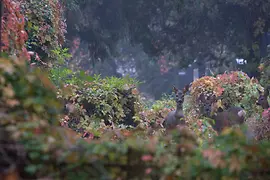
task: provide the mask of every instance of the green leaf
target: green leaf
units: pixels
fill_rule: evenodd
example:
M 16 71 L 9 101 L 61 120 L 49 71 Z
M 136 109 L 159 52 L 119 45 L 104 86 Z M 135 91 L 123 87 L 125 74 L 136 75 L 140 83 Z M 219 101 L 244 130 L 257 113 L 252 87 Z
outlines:
M 40 153 L 38 152 L 30 152 L 29 155 L 29 157 L 33 159 L 38 159 L 36 158 L 40 157 Z
M 25 171 L 29 173 L 30 174 L 35 174 L 38 169 L 38 166 L 34 165 L 29 165 L 25 167 Z

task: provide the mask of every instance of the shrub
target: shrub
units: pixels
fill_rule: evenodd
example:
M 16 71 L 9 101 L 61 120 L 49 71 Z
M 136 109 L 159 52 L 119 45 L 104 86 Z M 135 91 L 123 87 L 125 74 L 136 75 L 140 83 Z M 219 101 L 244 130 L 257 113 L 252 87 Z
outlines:
M 249 117 L 259 112 L 261 112 L 261 108 L 255 104 L 259 97 L 258 90 L 262 90 L 263 88 L 256 79 L 251 78 L 251 80 L 248 76 L 248 75 L 243 72 L 237 71 L 233 72 L 226 74 L 216 76 L 220 85 L 224 90 L 222 96 L 222 105 L 227 108 L 231 106 L 239 106 L 243 107 L 246 111 L 247 113 L 247 117 Z
M 54 61 L 58 58 L 54 51 L 61 49 L 64 42 L 65 42 L 66 24 L 64 18 L 64 10 L 62 5 L 59 0 L 25 0 L 20 2 L 21 11 L 25 18 L 25 27 L 28 34 L 28 39 L 26 43 L 27 49 L 38 54 L 39 58 L 43 60 L 48 62 L 48 60 Z M 39 61 L 35 61 L 38 63 Z
M 2 20 L 2 30 L 1 37 L 3 45 L 2 50 L 9 55 L 14 55 L 21 58 L 26 58 L 30 61 L 31 60 L 36 63 L 45 64 L 41 59 L 46 61 L 51 60 L 55 60 L 58 58 L 56 52 L 62 50 L 62 46 L 65 40 L 66 26 L 65 22 L 63 18 L 63 8 L 59 0 L 47 0 L 41 1 L 37 0 L 25 1 L 19 0 L 15 1 L 5 0 L 3 2 L 4 10 Z
M 265 87 L 269 86 L 270 82 L 270 56 L 268 55 L 267 57 L 263 58 L 259 67 L 258 66 L 260 73 L 261 71 L 261 75 L 260 82 L 263 87 Z
M 25 25 L 24 17 L 22 13 L 20 13 L 20 8 L 19 4 L 9 0 L 3 0 L 4 11 L 3 12 L 2 18 L 1 41 L 2 50 L 9 55 L 13 55 L 24 58 L 28 57 L 27 48 L 26 50 L 25 43 L 28 38 L 28 36 L 26 32 L 24 27 Z
M 59 115 L 62 109 L 60 104 L 56 98 L 56 89 L 50 81 L 45 73 L 37 69 L 30 69 L 28 64 L 24 61 L 15 59 L 16 60 L 12 60 L 0 58 L 0 63 L 0 119 L 1 117 L 0 126 L 0 132 L 1 150 L 7 151 L 7 155 L 12 157 L 2 157 L 2 152 L 0 165 L 4 165 L 5 170 L 14 166 L 17 165 L 22 168 L 28 157 L 31 161 L 31 154 L 37 155 L 37 153 L 43 158 L 47 157 L 42 156 L 43 152 L 38 151 L 40 146 L 48 141 L 48 136 L 37 138 L 38 135 L 46 132 L 47 134 L 51 131 L 47 127 L 51 125 L 58 125 L 60 116 Z M 25 167 L 29 170 L 31 168 L 31 164 L 27 164 Z M 29 153 L 30 157 L 24 156 L 26 152 Z M 15 160 L 10 162 L 9 158 Z M 45 159 L 38 159 L 42 162 Z M 39 165 L 41 169 L 44 165 Z M 2 147 L 2 144 L 6 144 L 7 145 Z
M 209 123 L 212 119 L 201 116 L 201 109 L 203 105 L 199 100 L 200 94 L 209 95 L 214 95 L 217 97 L 221 97 L 215 103 L 212 109 L 213 113 L 217 112 L 218 108 L 222 108 L 224 110 L 232 106 L 239 106 L 244 108 L 247 113 L 247 121 L 248 121 L 254 118 L 259 122 L 261 118 L 262 108 L 256 104 L 257 99 L 258 101 L 259 94 L 257 89 L 262 90 L 263 89 L 256 79 L 250 79 L 245 73 L 238 71 L 233 71 L 233 72 L 221 74 L 214 77 L 206 76 L 198 79 L 192 83 L 190 97 L 186 97 L 190 100 L 184 102 L 184 112 L 189 126 L 198 136 L 202 146 L 206 139 L 210 139 L 216 134 L 212 127 Z M 248 125 L 251 126 L 251 122 L 248 122 Z
M 226 73 L 219 75 L 216 77 L 203 77 L 197 80 L 193 83 L 191 88 L 192 102 L 195 108 L 199 108 L 198 101 L 197 100 L 201 93 L 208 94 L 213 94 L 217 96 L 217 97 L 222 96 L 221 100 L 217 102 L 217 107 L 221 107 L 222 109 L 226 109 L 232 106 L 240 106 L 245 109 L 247 113 L 247 118 L 263 110 L 255 104 L 258 99 L 259 95 L 257 89 L 261 90 L 263 89 L 256 79 L 250 79 L 245 73 L 238 71 L 233 71 L 235 72 Z
M 1 91 L 0 98 L 2 107 L 1 111 L 6 114 L 4 115 L 10 118 L 14 115 L 19 120 L 23 121 L 40 118 L 38 119 L 50 119 L 51 123 L 58 122 L 58 115 L 61 110 L 61 105 L 56 99 L 56 88 L 47 77 L 46 73 L 42 72 L 38 69 L 32 69 L 31 72 L 29 67 L 25 61 L 3 59 L 2 57 L 0 65 L 0 76 L 1 80 L 0 91 Z M 19 123 L 16 119 L 13 123 Z
M 70 89 L 72 94 L 63 94 L 62 88 L 59 88 L 58 97 L 64 100 L 67 104 L 72 106 L 74 112 L 67 114 L 66 119 L 62 120 L 69 124 L 67 125 L 79 131 L 93 130 L 100 127 L 102 123 L 106 125 L 118 125 L 135 126 L 140 122 L 135 122 L 136 118 L 139 114 L 142 108 L 141 102 L 139 97 L 139 93 L 136 87 L 137 82 L 129 77 L 121 78 L 117 78 L 113 77 L 102 79 L 98 76 L 93 77 L 86 75 L 83 71 L 77 72 L 73 72 L 66 68 L 65 71 L 51 71 L 51 77 L 53 81 L 58 83 L 61 81 L 66 84 L 64 89 Z
M 166 117 L 168 113 L 176 108 L 176 103 L 174 99 L 172 97 L 164 95 L 161 99 L 156 101 L 148 108 L 145 107 L 140 113 L 140 115 L 138 118 L 142 120 L 142 122 L 146 122 L 147 123 L 147 127 L 151 127 L 160 128 L 162 127 L 160 126 L 163 122 L 164 118 Z
M 83 179 L 196 179 L 251 179 L 269 179 L 270 153 L 270 141 L 256 143 L 247 141 L 241 129 L 226 130 L 218 137 L 214 136 L 210 141 L 206 141 L 200 148 L 197 138 L 194 133 L 186 128 L 175 129 L 166 135 L 162 134 L 148 137 L 146 130 L 139 127 L 133 129 L 113 128 L 96 128 L 102 135 L 98 140 L 88 139 L 81 139 L 79 135 L 72 130 L 58 126 L 57 120 L 60 113 L 60 104 L 56 98 L 55 88 L 45 74 L 37 69 L 30 70 L 24 61 L 0 59 L 0 85 L 1 123 L 0 133 L 1 151 L 0 162 L 1 166 L 0 177 L 11 176 L 15 175 L 23 179 L 72 179 L 76 178 Z M 73 92 L 79 89 L 82 94 L 92 91 L 94 99 L 100 101 L 99 95 L 103 95 L 103 99 L 108 100 L 111 91 L 115 93 L 120 90 L 123 92 L 135 90 L 128 86 L 129 79 L 121 80 L 108 78 L 90 82 L 81 88 L 71 85 Z M 156 110 L 160 109 L 162 105 L 155 105 Z M 64 93 L 66 89 L 62 89 L 61 95 L 69 95 Z M 85 97 L 79 93 L 76 93 L 79 97 Z M 131 94 L 127 92 L 127 96 L 132 96 Z

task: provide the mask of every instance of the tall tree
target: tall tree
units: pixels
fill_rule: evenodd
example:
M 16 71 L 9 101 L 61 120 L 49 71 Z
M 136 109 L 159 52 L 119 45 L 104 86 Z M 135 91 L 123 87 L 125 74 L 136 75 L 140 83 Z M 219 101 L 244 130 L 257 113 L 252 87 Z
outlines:
M 93 58 L 103 58 L 114 53 L 115 43 L 122 38 L 128 37 L 133 44 L 142 44 L 145 52 L 152 56 L 159 56 L 165 54 L 171 56 L 170 60 L 178 62 L 179 65 L 186 66 L 196 58 L 203 59 L 210 59 L 215 61 L 217 65 L 225 62 L 227 55 L 234 54 L 238 57 L 246 58 L 250 62 L 248 63 L 257 65 L 265 50 L 265 34 L 269 31 L 270 19 L 270 0 L 192 0 L 169 0 L 165 1 L 161 0 L 118 0 L 114 1 L 106 0 L 91 0 L 87 1 L 80 1 L 78 5 L 80 11 L 74 11 L 70 10 L 68 16 L 68 29 L 71 36 L 77 35 L 89 43 L 89 49 L 93 54 Z

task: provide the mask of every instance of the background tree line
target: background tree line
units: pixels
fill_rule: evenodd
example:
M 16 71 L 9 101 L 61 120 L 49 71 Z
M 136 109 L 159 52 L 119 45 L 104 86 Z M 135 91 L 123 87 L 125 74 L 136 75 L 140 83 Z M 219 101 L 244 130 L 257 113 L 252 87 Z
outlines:
M 266 56 L 266 47 L 268 43 L 269 20 L 270 0 L 249 0 L 245 1 L 235 0 L 170 0 L 166 1 L 160 0 L 140 0 L 136 1 L 128 0 L 86 0 L 82 1 L 68 0 L 64 2 L 67 8 L 66 12 L 68 37 L 70 48 L 74 47 L 74 42 L 78 37 L 80 40 L 80 47 L 84 47 L 85 52 L 80 54 L 80 65 L 88 70 L 91 69 L 96 72 L 107 75 L 117 75 L 115 59 L 123 59 L 123 55 L 131 56 L 124 61 L 130 61 L 133 57 L 139 80 L 148 82 L 149 86 L 162 82 L 161 86 L 167 86 L 165 81 L 170 81 L 175 84 L 177 73 L 175 69 L 186 67 L 196 59 L 198 64 L 203 64 L 207 61 L 211 62 L 212 67 L 228 66 L 236 58 L 243 58 L 249 63 L 241 68 L 251 76 L 258 76 L 257 68 L 262 57 Z M 161 64 L 157 62 L 164 56 L 167 62 L 162 64 L 168 69 L 160 68 Z M 145 54 L 145 56 L 134 58 L 138 51 Z M 160 94 L 168 90 L 162 89 L 155 93 Z M 144 87 L 150 93 L 154 88 Z M 86 55 L 85 59 L 81 60 L 82 54 Z M 156 76 L 147 75 L 149 71 Z M 134 52 L 134 46 L 137 46 L 137 52 Z M 133 50 L 127 50 L 129 45 Z

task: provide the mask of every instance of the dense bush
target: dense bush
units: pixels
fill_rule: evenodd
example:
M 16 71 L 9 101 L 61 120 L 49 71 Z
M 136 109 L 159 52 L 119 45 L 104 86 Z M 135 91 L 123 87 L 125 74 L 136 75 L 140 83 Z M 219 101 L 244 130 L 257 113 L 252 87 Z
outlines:
M 261 112 L 261 108 L 259 106 L 255 105 L 259 95 L 258 90 L 262 90 L 263 88 L 256 79 L 251 78 L 251 79 L 243 72 L 239 72 L 235 71 L 237 72 L 232 72 L 228 74 L 218 75 L 217 78 L 219 83 L 224 89 L 222 96 L 222 102 L 223 106 L 227 108 L 231 106 L 239 106 L 243 107 L 246 111 L 247 113 L 247 117 L 251 117 L 250 116 L 255 114 L 256 113 Z
M 156 134 L 150 137 L 147 130 L 140 127 L 133 129 L 103 127 L 95 129 L 102 135 L 98 140 L 94 140 L 91 136 L 87 139 L 81 139 L 78 133 L 63 127 L 59 127 L 57 121 L 61 112 L 60 104 L 56 99 L 56 89 L 45 75 L 37 69 L 29 69 L 24 61 L 1 59 L 0 76 L 1 127 L 0 131 L 1 151 L 0 161 L 1 167 L 0 176 L 19 176 L 25 179 L 47 178 L 52 179 L 72 179 L 76 178 L 83 179 L 172 179 L 185 179 L 248 179 L 252 178 L 259 179 L 269 179 L 270 153 L 270 142 L 255 143 L 247 141 L 240 129 L 226 131 L 218 137 L 214 136 L 210 141 L 205 141 L 203 146 L 198 146 L 198 139 L 193 132 L 185 128 L 180 128 L 165 134 Z M 81 94 L 92 92 L 90 100 L 102 100 L 95 94 L 102 95 L 103 100 L 113 95 L 109 92 L 116 93 L 118 98 L 124 95 L 117 91 L 125 92 L 134 90 L 133 95 L 137 94 L 134 88 L 130 88 L 130 79 L 121 80 L 114 78 L 93 80 L 80 88 L 75 85 L 69 85 L 73 93 L 80 89 Z M 161 101 L 152 106 L 156 112 L 162 109 Z M 173 107 L 173 101 L 167 103 L 168 107 Z M 64 93 L 65 88 L 61 94 L 68 96 L 71 92 Z M 8 137 L 6 133 L 11 133 Z
M 143 102 L 144 106 L 145 104 L 143 111 L 140 112 L 140 116 L 138 118 L 144 122 L 145 122 L 146 126 L 149 127 L 159 128 L 163 127 L 161 125 L 163 122 L 168 113 L 176 108 L 176 103 L 173 97 L 164 96 L 159 100 L 155 101 L 154 103 L 149 106 Z
M 50 129 L 46 128 L 50 125 L 59 125 L 59 121 L 61 110 L 62 110 L 61 105 L 57 100 L 55 91 L 56 89 L 44 72 L 41 72 L 37 69 L 32 69 L 30 73 L 29 65 L 24 61 L 16 60 L 0 59 L 0 105 L 1 107 L 0 114 L 1 119 L 0 124 L 0 133 L 1 149 L 7 151 L 7 155 L 13 157 L 6 157 L 2 158 L 2 150 L 1 152 L 1 166 L 5 169 L 12 169 L 14 165 L 22 165 L 28 157 L 24 156 L 25 150 L 31 157 L 31 153 L 43 154 L 45 152 L 36 152 L 37 145 L 43 142 L 43 146 L 48 146 L 48 137 L 49 136 L 35 139 L 40 133 L 45 132 L 49 135 Z M 31 171 L 31 164 L 27 164 L 26 171 Z M 41 163 L 45 159 L 39 159 Z M 15 160 L 10 162 L 9 158 Z M 39 165 L 41 169 L 44 165 Z M 23 148 L 19 142 L 22 142 Z M 6 144 L 6 146 L 2 146 L 2 144 Z M 20 161 L 16 161 L 18 157 Z M 13 141 L 16 141 L 15 146 Z
M 219 75 L 216 77 L 210 77 L 206 76 L 199 79 L 193 82 L 191 89 L 191 93 L 193 101 L 194 106 L 198 108 L 198 99 L 201 94 L 213 94 L 217 97 L 221 97 L 217 104 L 217 108 L 227 109 L 232 106 L 239 106 L 245 109 L 247 113 L 247 118 L 263 110 L 255 104 L 258 99 L 259 95 L 258 89 L 262 91 L 263 89 L 256 79 L 250 79 L 245 73 L 238 71 L 233 71 L 235 72 L 226 73 Z
M 56 60 L 57 56 L 53 51 L 61 51 L 62 46 L 65 41 L 66 26 L 64 18 L 64 10 L 62 5 L 59 0 L 22 0 L 24 1 L 19 1 L 21 9 L 21 11 L 24 16 L 26 22 L 25 24 L 25 28 L 28 34 L 28 39 L 26 43 L 26 46 L 28 50 L 33 52 L 37 54 L 36 56 L 33 56 L 33 61 L 34 59 L 38 60 L 39 58 L 46 62 L 50 60 Z
M 99 128 L 102 121 L 106 125 L 112 125 L 116 126 L 120 125 L 131 126 L 136 126 L 139 122 L 139 113 L 142 109 L 139 93 L 135 86 L 139 83 L 129 77 L 121 78 L 123 79 L 112 77 L 103 79 L 98 76 L 94 76 L 92 77 L 87 75 L 83 72 L 73 72 L 66 68 L 60 70 L 56 68 L 50 70 L 50 76 L 54 82 L 60 86 L 61 82 L 66 86 L 63 89 L 71 89 L 71 94 L 64 94 L 61 88 L 59 88 L 58 97 L 66 102 L 68 112 L 63 120 L 69 127 L 79 131 L 94 131 L 94 129 Z M 72 109 L 72 112 L 69 110 Z
M 13 1 L 7 0 L 3 1 L 4 10 L 2 20 L 1 43 L 3 44 L 2 49 L 6 54 L 19 57 L 28 59 L 36 64 L 43 64 L 47 65 L 45 62 L 58 60 L 58 56 L 63 50 L 62 46 L 65 40 L 66 26 L 65 22 L 63 18 L 63 8 L 59 0 L 48 0 L 42 1 L 36 0 L 32 1 L 26 0 L 17 0 Z
M 0 68 L 1 90 L 0 96 L 1 108 L 1 112 L 6 114 L 2 117 L 10 117 L 14 116 L 22 121 L 26 121 L 28 119 L 35 119 L 39 121 L 43 119 L 49 119 L 52 123 L 58 122 L 59 118 L 58 115 L 61 109 L 61 105 L 56 99 L 55 86 L 51 82 L 47 76 L 46 73 L 42 72 L 38 69 L 31 69 L 32 72 L 30 72 L 29 64 L 24 61 L 16 60 L 18 59 L 10 60 L 5 59 L 1 58 Z M 14 123 L 19 123 L 16 119 Z
M 2 22 L 1 27 L 1 50 L 7 54 L 10 55 L 14 55 L 18 57 L 24 58 L 28 57 L 27 48 L 26 50 L 25 43 L 28 38 L 28 36 L 25 30 L 24 25 L 25 27 L 25 22 L 23 14 L 20 11 L 20 6 L 19 4 L 9 0 L 4 0 L 1 2 L 3 6 Z
M 184 109 L 186 115 L 189 122 L 188 124 L 193 124 L 192 129 L 201 139 L 202 144 L 204 139 L 208 139 L 214 135 L 215 133 L 209 123 L 212 120 L 201 115 L 201 108 L 204 104 L 198 100 L 201 94 L 214 95 L 219 98 L 215 103 L 213 111 L 217 112 L 218 108 L 225 110 L 233 106 L 243 107 L 246 112 L 246 120 L 245 124 L 249 127 L 250 132 L 253 132 L 256 140 L 265 140 L 269 139 L 270 131 L 270 125 L 268 119 L 268 115 L 267 110 L 263 110 L 262 107 L 257 105 L 256 102 L 259 98 L 259 94 L 258 90 L 263 91 L 263 87 L 259 84 L 257 80 L 252 78 L 250 79 L 245 73 L 237 71 L 232 72 L 218 75 L 215 77 L 210 77 L 206 76 L 199 79 L 193 82 L 191 88 L 191 95 L 188 97 L 189 101 L 183 103 L 188 107 Z
M 270 85 L 270 53 L 267 57 L 263 58 L 259 67 L 259 71 L 261 72 L 261 77 L 260 82 L 262 85 L 262 86 L 266 87 Z

